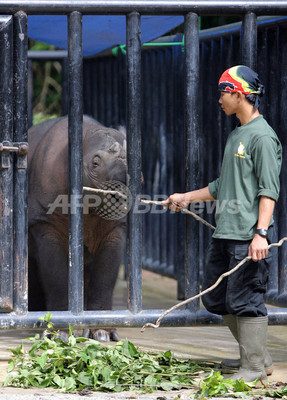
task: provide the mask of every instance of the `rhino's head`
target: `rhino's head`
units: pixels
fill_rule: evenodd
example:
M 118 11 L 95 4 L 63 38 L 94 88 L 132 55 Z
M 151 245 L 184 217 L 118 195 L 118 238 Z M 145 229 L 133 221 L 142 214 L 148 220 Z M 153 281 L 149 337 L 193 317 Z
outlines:
M 84 186 L 95 187 L 99 187 L 103 182 L 112 181 L 118 181 L 126 184 L 127 169 L 126 154 L 126 142 L 124 134 L 114 129 L 101 128 L 96 130 L 91 131 L 84 137 L 83 148 L 83 182 Z

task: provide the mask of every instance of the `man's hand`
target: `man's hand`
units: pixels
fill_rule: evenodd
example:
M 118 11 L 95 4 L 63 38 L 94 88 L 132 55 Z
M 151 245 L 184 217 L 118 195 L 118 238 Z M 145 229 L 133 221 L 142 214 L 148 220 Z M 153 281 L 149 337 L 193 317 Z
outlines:
M 251 256 L 253 261 L 258 261 L 263 259 L 267 256 L 268 252 L 268 244 L 267 239 L 257 234 L 256 233 L 249 247 L 248 256 Z
M 210 201 L 214 201 L 214 199 L 210 193 L 207 185 L 206 187 L 188 192 L 184 193 L 175 193 L 171 195 L 168 199 L 162 202 L 162 203 L 165 207 L 169 206 L 169 208 L 173 211 L 177 211 L 177 212 L 181 211 L 182 208 L 187 208 L 187 206 L 191 203 L 195 202 Z
M 169 198 L 161 203 L 167 207 L 168 205 L 170 210 L 178 212 L 183 208 L 186 208 L 190 202 L 189 199 L 189 192 L 185 193 L 175 193 L 170 196 L 169 197 Z

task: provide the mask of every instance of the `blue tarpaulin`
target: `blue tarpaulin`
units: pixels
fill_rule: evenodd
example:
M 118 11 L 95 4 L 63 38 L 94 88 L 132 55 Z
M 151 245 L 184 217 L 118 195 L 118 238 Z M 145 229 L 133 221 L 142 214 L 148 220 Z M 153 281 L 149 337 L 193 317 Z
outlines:
M 126 43 L 126 20 L 125 16 L 99 16 L 83 15 L 83 56 L 89 56 L 98 53 L 110 47 Z M 67 38 L 67 16 L 63 15 L 30 15 L 28 18 L 28 36 L 32 39 L 54 45 L 62 49 L 67 49 L 68 45 Z M 162 35 L 183 22 L 183 16 L 142 16 L 141 21 L 142 43 L 147 42 Z

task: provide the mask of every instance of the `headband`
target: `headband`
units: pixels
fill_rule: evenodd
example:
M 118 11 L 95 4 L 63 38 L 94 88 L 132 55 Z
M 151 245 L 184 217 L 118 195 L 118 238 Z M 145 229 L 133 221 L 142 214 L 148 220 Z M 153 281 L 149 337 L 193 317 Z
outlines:
M 257 73 L 248 67 L 246 66 L 241 65 L 228 68 L 221 76 L 218 83 L 218 90 L 221 92 L 232 92 L 230 93 L 240 92 L 246 95 L 251 94 L 256 94 L 256 101 L 254 106 L 256 110 L 259 105 L 259 96 L 263 96 L 264 92 L 264 86 L 260 81 Z

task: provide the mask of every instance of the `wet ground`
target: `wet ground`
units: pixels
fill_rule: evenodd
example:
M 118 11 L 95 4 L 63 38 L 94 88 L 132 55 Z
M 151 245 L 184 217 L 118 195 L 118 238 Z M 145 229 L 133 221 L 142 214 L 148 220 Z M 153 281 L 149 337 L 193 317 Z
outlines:
M 201 360 L 219 362 L 224 358 L 238 358 L 238 346 L 227 328 L 223 326 L 202 326 L 196 327 L 162 328 L 155 329 L 149 328 L 142 334 L 139 328 L 122 328 L 118 329 L 121 339 L 126 338 L 142 349 L 159 351 L 166 350 L 171 350 L 176 357 L 189 358 L 195 360 Z M 176 298 L 176 282 L 172 280 L 143 270 L 143 309 L 167 309 L 178 302 Z M 268 348 L 274 362 L 274 371 L 269 380 L 270 384 L 281 381 L 287 384 L 287 326 L 269 326 Z M 77 394 L 61 394 L 52 389 L 41 390 L 37 389 L 20 389 L 0 387 L 0 400 L 51 399 L 79 399 L 84 397 Z M 112 399 L 120 400 L 125 399 L 146 399 L 157 400 L 186 399 L 190 398 L 190 390 L 168 392 L 158 392 L 151 394 L 142 394 L 138 392 L 125 392 L 117 394 L 89 393 L 86 397 L 90 399 L 101 399 L 105 400 Z M 3 382 L 7 374 L 8 359 L 11 353 L 6 349 L 18 346 L 22 339 L 35 334 L 30 331 L 1 331 L 0 336 L 0 382 Z M 126 283 L 121 276 L 118 282 L 115 293 L 114 308 L 126 308 Z

